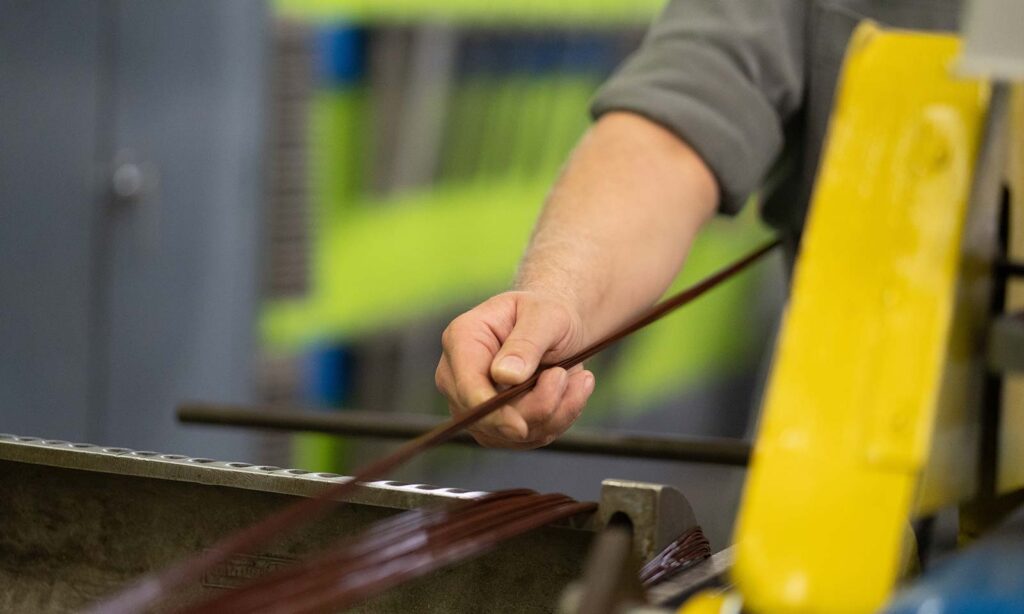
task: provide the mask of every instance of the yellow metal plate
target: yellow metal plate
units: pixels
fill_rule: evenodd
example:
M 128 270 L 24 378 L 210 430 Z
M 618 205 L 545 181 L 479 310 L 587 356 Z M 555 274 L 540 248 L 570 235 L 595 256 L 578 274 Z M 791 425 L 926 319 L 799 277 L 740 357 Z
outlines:
M 968 223 L 968 201 L 974 161 L 987 103 L 987 88 L 978 82 L 952 79 L 948 69 L 960 47 L 954 36 L 888 31 L 865 25 L 858 29 L 849 49 L 765 401 L 762 422 L 737 527 L 734 580 L 752 612 L 866 612 L 876 610 L 888 596 L 898 576 L 906 521 L 921 499 L 933 505 L 958 499 L 973 487 L 973 467 L 952 463 L 975 443 L 971 401 L 981 292 L 986 264 L 962 256 L 964 245 L 985 233 Z M 930 458 L 946 473 L 925 494 L 921 484 Z M 935 434 L 944 447 L 943 454 L 930 453 Z
M 705 590 L 692 597 L 677 610 L 677 614 L 740 614 L 742 602 L 738 594 L 732 594 L 716 590 Z

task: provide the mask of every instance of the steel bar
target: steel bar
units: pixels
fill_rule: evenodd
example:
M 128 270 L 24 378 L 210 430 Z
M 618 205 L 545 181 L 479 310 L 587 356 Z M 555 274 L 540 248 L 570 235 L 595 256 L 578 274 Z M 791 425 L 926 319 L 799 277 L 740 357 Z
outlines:
M 643 593 L 637 577 L 639 562 L 634 555 L 632 543 L 633 538 L 631 525 L 627 522 L 611 522 L 597 537 L 585 563 L 581 594 L 579 604 L 576 610 L 581 613 L 594 614 L 612 614 L 618 611 L 625 602 L 643 603 Z
M 1005 275 L 1007 277 L 1024 277 L 1024 262 L 1018 262 L 1006 259 L 1000 259 L 995 264 L 995 271 L 999 274 Z
M 327 433 L 341 436 L 395 439 L 410 439 L 421 436 L 445 421 L 441 417 L 419 414 L 399 414 L 348 410 L 331 412 L 280 408 L 200 403 L 189 403 L 178 407 L 178 420 L 187 423 L 259 428 L 277 430 Z M 724 438 L 676 437 L 637 435 L 590 429 L 575 428 L 540 450 L 637 458 L 742 466 L 749 462 L 750 444 L 743 440 Z M 477 445 L 470 435 L 461 433 L 447 442 L 465 445 Z

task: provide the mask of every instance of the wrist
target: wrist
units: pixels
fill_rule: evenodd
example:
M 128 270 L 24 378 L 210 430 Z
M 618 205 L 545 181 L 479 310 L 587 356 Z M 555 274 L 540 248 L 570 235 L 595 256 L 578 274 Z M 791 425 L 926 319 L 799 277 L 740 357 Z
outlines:
M 510 292 L 531 296 L 543 301 L 556 303 L 572 313 L 577 315 L 581 313 L 580 304 L 577 294 L 565 285 L 534 281 L 526 282 L 517 281 Z
M 530 248 L 521 263 L 513 286 L 514 291 L 528 292 L 538 296 L 545 297 L 563 306 L 582 321 L 589 322 L 597 313 L 604 298 L 602 289 L 608 284 L 603 273 L 608 269 L 595 246 L 578 236 L 569 239 L 553 237 L 544 229 L 539 229 L 531 241 Z

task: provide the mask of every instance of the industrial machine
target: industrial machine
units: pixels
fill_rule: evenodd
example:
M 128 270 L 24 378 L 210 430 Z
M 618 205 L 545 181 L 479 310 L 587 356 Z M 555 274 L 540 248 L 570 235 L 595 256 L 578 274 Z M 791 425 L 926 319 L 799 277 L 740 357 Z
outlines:
M 698 523 L 683 495 L 663 486 L 607 481 L 597 510 L 506 543 L 485 556 L 399 587 L 360 605 L 362 611 L 470 611 L 656 612 L 866 612 L 1021 611 L 1024 607 L 1024 518 L 995 529 L 1024 501 L 1024 282 L 1024 212 L 1024 91 L 1001 81 L 953 75 L 962 44 L 954 36 L 883 30 L 864 23 L 850 45 L 761 415 L 733 548 L 687 563 L 644 592 L 637 584 L 638 567 Z M 250 524 L 290 500 L 312 495 L 341 476 L 0 435 L 0 482 L 8 494 L 0 505 L 0 608 L 58 610 L 82 607 L 143 573 L 208 547 L 216 537 Z M 395 510 L 456 503 L 482 494 L 388 481 L 363 484 L 348 504 L 271 548 L 234 558 L 177 596 L 183 600 L 229 588 L 301 557 L 329 538 L 356 532 Z M 916 578 L 910 521 L 959 505 L 963 548 Z
M 146 572 L 202 550 L 220 536 L 242 528 L 296 499 L 313 495 L 344 476 L 248 464 L 0 434 L 0 481 L 6 493 L 0 508 L 0 611 L 73 611 L 84 607 Z M 472 562 L 390 592 L 360 608 L 367 612 L 415 611 L 423 603 L 438 612 L 477 612 L 482 602 L 494 611 L 551 611 L 565 586 L 578 574 L 595 530 L 617 513 L 630 518 L 637 555 L 647 560 L 663 545 L 697 523 L 687 499 L 673 489 L 658 485 L 608 480 L 603 485 L 598 513 L 575 518 L 532 534 Z M 485 494 L 457 489 L 386 481 L 366 484 L 330 516 L 261 551 L 230 560 L 181 593 L 181 603 L 230 588 L 306 556 L 338 537 L 353 534 L 399 510 L 450 505 Z
M 702 595 L 681 609 L 686 613 L 730 611 L 730 601 L 754 612 L 866 612 L 879 610 L 903 584 L 913 585 L 907 560 L 915 558 L 909 522 L 960 504 L 961 535 L 965 542 L 985 531 L 1022 500 L 1024 406 L 1019 373 L 1022 365 L 1020 282 L 1008 280 L 1021 269 L 1007 258 L 1020 258 L 1024 245 L 1024 93 L 1004 83 L 954 74 L 962 44 L 954 36 L 883 30 L 863 23 L 850 42 L 774 362 L 736 531 L 732 591 Z M 977 582 L 973 596 L 978 611 L 1017 611 L 1024 606 L 1024 584 L 1019 577 L 1000 588 Z M 910 611 L 947 611 L 947 587 L 929 592 Z

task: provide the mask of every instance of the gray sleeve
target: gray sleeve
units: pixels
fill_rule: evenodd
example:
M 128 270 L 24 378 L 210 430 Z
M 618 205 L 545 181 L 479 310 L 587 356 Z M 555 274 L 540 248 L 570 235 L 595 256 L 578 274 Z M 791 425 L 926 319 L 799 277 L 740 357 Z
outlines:
M 758 187 L 783 147 L 783 124 L 800 106 L 803 92 L 805 0 L 672 0 L 651 28 L 642 45 L 599 90 L 590 109 L 594 118 L 613 110 L 632 111 L 667 127 L 694 148 L 714 173 L 722 192 L 720 211 L 734 214 Z

